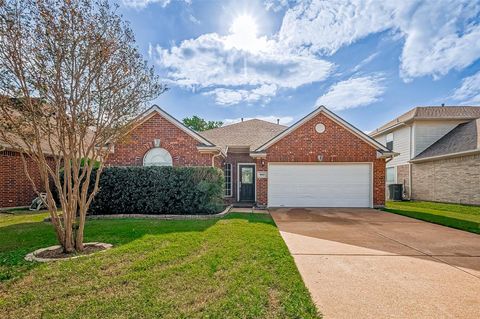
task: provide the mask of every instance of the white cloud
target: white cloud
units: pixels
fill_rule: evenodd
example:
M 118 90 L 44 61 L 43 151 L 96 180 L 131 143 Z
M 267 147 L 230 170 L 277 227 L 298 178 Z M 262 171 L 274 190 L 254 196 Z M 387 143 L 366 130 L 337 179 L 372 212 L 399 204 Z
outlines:
M 383 31 L 393 26 L 392 20 L 388 13 L 387 4 L 381 5 L 377 2 L 357 0 L 334 2 L 336 1 L 319 1 L 301 2 L 297 5 L 289 9 L 284 16 L 281 28 L 279 32 L 279 41 L 288 49 L 292 49 L 298 52 L 304 52 L 326 54 L 333 54 L 340 48 L 368 35 L 368 34 Z
M 201 24 L 200 20 L 197 19 L 193 14 L 189 14 L 188 18 L 192 23 L 197 24 Z
M 465 68 L 480 57 L 480 26 L 478 17 L 480 6 L 478 2 L 471 1 L 463 4 L 458 1 L 431 1 L 422 5 L 410 16 L 406 17 L 398 23 L 405 36 L 405 42 L 401 58 L 401 76 L 408 80 L 412 78 L 432 74 L 434 78 L 438 78 L 446 74 L 453 69 L 459 70 Z
M 286 11 L 278 37 L 283 49 L 302 54 L 333 54 L 339 49 L 371 34 L 391 30 L 405 39 L 401 59 L 400 75 L 407 81 L 412 78 L 427 75 L 433 75 L 435 79 L 444 75 L 453 69 L 461 69 L 471 64 L 480 57 L 480 28 L 478 16 L 480 9 L 480 4 L 476 1 L 463 0 L 439 1 L 386 1 L 382 2 L 365 0 L 331 1 L 314 0 L 309 2 L 302 2 Z
M 277 116 L 273 115 L 267 116 L 261 116 L 260 115 L 253 117 L 243 118 L 244 121 L 252 119 L 258 119 L 266 121 L 273 123 L 277 123 L 277 120 L 279 120 L 279 123 L 283 125 L 288 125 L 293 122 L 293 117 L 287 116 Z M 236 118 L 234 119 L 227 119 L 223 120 L 224 125 L 228 125 L 241 122 L 242 118 Z
M 144 8 L 147 6 L 152 3 L 157 3 L 161 5 L 164 9 L 171 1 L 172 0 L 122 0 L 122 2 L 125 6 L 140 9 Z
M 323 105 L 332 110 L 342 110 L 367 105 L 380 100 L 382 94 L 384 93 L 385 89 L 384 85 L 382 83 L 384 79 L 379 76 L 365 76 L 363 77 L 358 77 L 339 82 L 330 87 L 330 89 L 323 95 L 318 98 L 316 102 L 316 106 Z
M 264 6 L 266 9 L 267 10 L 271 10 L 275 12 L 277 12 L 283 9 L 287 8 L 291 5 L 297 2 L 297 0 L 264 0 Z
M 195 39 L 185 40 L 178 45 L 167 49 L 156 46 L 156 62 L 165 72 L 166 78 L 177 85 L 192 88 L 205 88 L 224 87 L 212 89 L 210 93 L 215 96 L 217 101 L 221 104 L 234 104 L 243 101 L 255 101 L 263 97 L 273 97 L 279 88 L 296 88 L 303 85 L 324 80 L 330 75 L 334 68 L 334 64 L 312 56 L 304 56 L 289 54 L 278 50 L 276 42 L 263 37 L 257 38 L 258 44 L 255 49 L 239 48 L 236 44 L 235 35 L 222 36 L 215 33 L 201 35 Z M 236 89 L 241 86 L 254 87 L 251 89 Z
M 472 104 L 470 105 L 480 104 L 480 71 L 475 74 L 469 77 L 463 79 L 461 86 L 457 88 L 452 96 L 453 99 L 461 102 L 461 104 Z
M 379 54 L 379 52 L 375 52 L 363 60 L 357 65 L 352 69 L 352 72 L 356 72 L 366 65 L 373 61 Z
M 272 97 L 276 95 L 277 90 L 277 86 L 273 84 L 268 85 L 262 85 L 256 88 L 249 90 L 241 89 L 233 90 L 235 89 L 217 88 L 203 93 L 204 95 L 208 95 L 215 96 L 215 100 L 217 104 L 222 105 L 232 105 L 237 104 L 243 101 L 249 103 L 261 101 L 264 103 L 268 103 Z

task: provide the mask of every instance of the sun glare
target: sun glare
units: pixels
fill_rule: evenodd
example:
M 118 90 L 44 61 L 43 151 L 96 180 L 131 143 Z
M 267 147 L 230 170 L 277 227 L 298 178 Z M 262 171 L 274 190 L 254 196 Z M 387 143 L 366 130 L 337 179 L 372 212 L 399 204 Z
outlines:
M 234 20 L 229 30 L 230 34 L 227 41 L 227 45 L 231 47 L 251 52 L 256 52 L 260 51 L 264 49 L 266 44 L 264 37 L 260 38 L 257 38 L 258 28 L 257 24 L 254 18 L 250 15 L 246 14 L 238 15 Z
M 249 15 L 241 15 L 237 17 L 236 17 L 233 22 L 231 26 L 230 31 L 232 34 L 242 35 L 250 37 L 256 38 L 257 32 L 257 25 L 254 19 Z

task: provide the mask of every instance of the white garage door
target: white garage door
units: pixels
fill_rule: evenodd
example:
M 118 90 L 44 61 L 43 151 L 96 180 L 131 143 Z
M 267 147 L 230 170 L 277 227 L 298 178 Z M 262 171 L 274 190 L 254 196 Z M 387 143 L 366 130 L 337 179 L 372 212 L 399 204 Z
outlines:
M 268 171 L 268 206 L 275 207 L 371 207 L 372 203 L 371 192 L 371 164 L 280 164 L 270 163 Z

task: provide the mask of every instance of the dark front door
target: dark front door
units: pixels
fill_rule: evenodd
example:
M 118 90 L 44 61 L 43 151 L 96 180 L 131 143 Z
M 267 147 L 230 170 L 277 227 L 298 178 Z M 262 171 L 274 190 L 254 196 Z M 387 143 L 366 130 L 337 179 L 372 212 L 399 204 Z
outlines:
M 239 186 L 240 190 L 239 194 L 239 201 L 255 201 L 255 165 L 239 165 Z

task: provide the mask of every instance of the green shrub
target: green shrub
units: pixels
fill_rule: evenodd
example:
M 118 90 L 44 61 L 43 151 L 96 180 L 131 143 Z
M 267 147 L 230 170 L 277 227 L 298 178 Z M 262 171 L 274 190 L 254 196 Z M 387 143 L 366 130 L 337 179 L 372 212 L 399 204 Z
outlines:
M 109 167 L 104 169 L 100 178 L 99 189 L 90 207 L 89 213 L 97 215 L 102 214 L 210 214 L 217 213 L 223 209 L 223 174 L 220 169 L 209 167 Z M 89 188 L 93 189 L 95 170 Z

